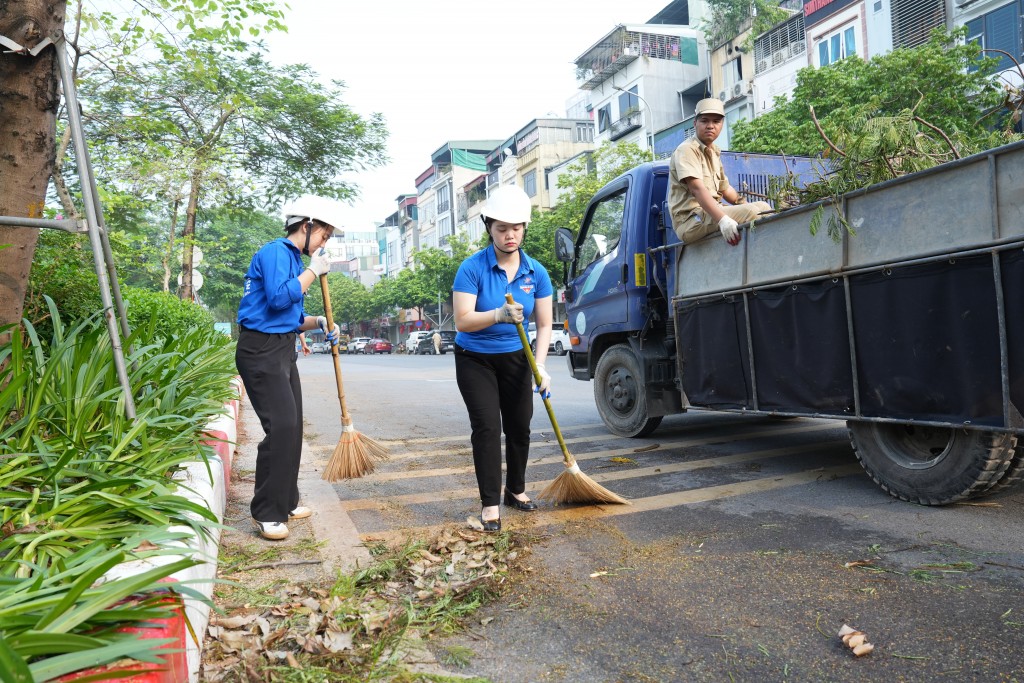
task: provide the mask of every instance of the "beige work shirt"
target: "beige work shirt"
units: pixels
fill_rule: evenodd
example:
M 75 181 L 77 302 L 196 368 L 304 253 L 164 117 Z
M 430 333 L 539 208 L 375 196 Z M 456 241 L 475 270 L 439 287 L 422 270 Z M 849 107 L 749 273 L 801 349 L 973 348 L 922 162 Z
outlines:
M 719 148 L 713 144 L 706 146 L 695 137 L 680 144 L 673 153 L 670 162 L 670 180 L 668 196 L 669 207 L 673 223 L 677 230 L 695 213 L 703 219 L 705 213 L 685 182 L 686 177 L 700 178 L 704 186 L 720 204 L 724 193 L 730 186 L 721 161 Z

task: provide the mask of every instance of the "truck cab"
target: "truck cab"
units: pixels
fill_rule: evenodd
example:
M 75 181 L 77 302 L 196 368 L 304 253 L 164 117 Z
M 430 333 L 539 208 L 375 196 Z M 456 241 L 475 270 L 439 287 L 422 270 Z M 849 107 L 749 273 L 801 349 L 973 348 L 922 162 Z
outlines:
M 603 421 L 613 433 L 626 436 L 644 436 L 658 427 L 664 415 L 683 412 L 682 397 L 677 384 L 675 345 L 671 306 L 675 272 L 672 262 L 679 241 L 673 229 L 667 203 L 669 161 L 656 161 L 637 166 L 605 185 L 590 201 L 577 235 L 562 229 L 556 236 L 556 252 L 569 268 L 566 291 L 566 314 L 572 346 L 567 359 L 572 376 L 581 381 L 595 380 L 595 400 Z M 818 160 L 724 151 L 721 158 L 731 185 L 752 199 L 763 198 L 773 177 L 783 177 L 791 172 L 808 179 L 822 173 Z

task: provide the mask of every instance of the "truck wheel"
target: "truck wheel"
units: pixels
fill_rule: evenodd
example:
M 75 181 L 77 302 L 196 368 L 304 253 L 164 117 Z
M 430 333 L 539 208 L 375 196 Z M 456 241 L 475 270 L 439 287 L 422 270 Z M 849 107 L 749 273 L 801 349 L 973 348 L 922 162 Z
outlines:
M 1011 459 L 1009 466 L 1003 475 L 988 488 L 984 493 L 985 496 L 1000 493 L 1014 487 L 1019 483 L 1024 480 L 1024 445 L 1018 445 Z
M 561 356 L 565 354 L 564 348 L 561 342 L 555 342 L 555 351 L 556 355 Z
M 629 346 L 621 344 L 609 348 L 601 357 L 595 370 L 594 385 L 595 401 L 602 420 L 612 433 L 627 437 L 640 437 L 648 435 L 658 427 L 662 420 L 662 416 L 648 417 L 645 388 L 639 363 Z
M 926 505 L 944 505 L 980 494 L 1004 476 L 1014 455 L 1015 436 L 1007 434 L 949 428 L 885 423 L 849 422 L 847 426 L 856 456 L 868 474 L 883 490 L 900 499 Z

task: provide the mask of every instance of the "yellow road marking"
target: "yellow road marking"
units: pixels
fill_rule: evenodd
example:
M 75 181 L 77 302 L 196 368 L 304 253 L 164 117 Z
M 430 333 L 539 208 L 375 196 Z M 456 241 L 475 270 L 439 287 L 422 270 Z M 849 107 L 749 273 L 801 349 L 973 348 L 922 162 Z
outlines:
M 696 439 L 685 439 L 657 444 L 654 448 L 647 447 L 641 454 L 646 454 L 696 446 L 740 441 L 746 439 L 812 432 L 836 428 L 835 424 L 817 422 L 811 425 L 759 431 L 742 434 L 719 435 Z M 395 481 L 436 476 L 449 476 L 473 472 L 474 468 L 472 464 L 465 466 L 393 472 L 375 472 L 372 476 L 372 481 Z M 626 448 L 596 451 L 577 454 L 570 452 L 574 459 L 582 461 L 600 458 L 638 455 L 637 449 L 645 446 L 635 445 Z M 556 440 L 552 442 L 531 442 L 531 448 L 554 446 L 558 450 L 556 455 L 530 459 L 530 465 L 540 465 L 564 461 Z M 592 440 L 592 437 L 582 437 L 572 442 Z M 470 453 L 466 453 L 467 462 L 471 462 Z
M 659 510 L 796 486 L 822 480 L 833 480 L 864 472 L 858 464 L 851 463 L 832 467 L 806 470 L 790 474 L 675 492 L 631 500 L 632 505 L 583 505 L 542 511 L 503 520 L 511 528 L 563 523 L 577 520 L 610 517 Z M 440 530 L 445 524 L 366 533 L 360 535 L 364 542 L 396 540 L 406 538 L 420 538 Z
M 775 458 L 790 455 L 794 455 L 825 448 L 840 447 L 848 442 L 838 441 L 816 443 L 795 447 L 787 447 L 762 450 L 664 465 L 624 469 L 601 473 L 584 473 L 596 482 L 606 482 L 691 471 L 706 468 Z M 424 504 L 443 500 L 447 501 L 477 497 L 479 493 L 477 487 L 447 490 L 438 492 L 405 494 L 387 497 L 372 497 L 342 501 L 343 508 L 349 511 L 367 509 L 380 509 L 396 504 Z M 542 491 L 552 480 L 530 481 L 527 493 Z

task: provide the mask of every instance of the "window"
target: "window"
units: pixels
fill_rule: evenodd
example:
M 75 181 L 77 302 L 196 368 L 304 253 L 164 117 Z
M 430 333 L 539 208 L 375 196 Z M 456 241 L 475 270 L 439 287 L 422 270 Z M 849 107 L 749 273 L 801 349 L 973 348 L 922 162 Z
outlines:
M 755 65 L 755 73 L 759 74 L 782 64 L 793 57 L 805 53 L 806 47 L 803 13 L 801 12 L 792 18 L 768 32 L 756 40 L 754 49 Z
M 855 25 L 851 25 L 832 34 L 817 43 L 819 66 L 826 66 L 849 56 L 856 55 Z
M 537 193 L 536 170 L 532 170 L 523 175 L 524 192 L 530 197 L 534 197 Z
M 731 95 L 734 85 L 742 80 L 742 73 L 741 60 L 737 58 L 726 62 L 723 66 L 723 79 L 727 98 Z
M 577 124 L 575 130 L 575 142 L 581 142 L 588 143 L 594 141 L 594 130 L 592 124 Z
M 607 104 L 597 110 L 598 116 L 598 132 L 606 132 L 610 127 L 612 122 L 611 115 L 611 104 Z
M 926 43 L 932 29 L 938 27 L 946 27 L 946 9 L 944 0 L 893 0 L 891 7 L 892 11 L 891 18 L 893 42 L 893 47 L 913 47 Z
M 1017 2 L 1013 2 L 968 22 L 968 40 L 978 42 L 982 48 L 995 49 L 1001 49 L 1019 58 L 1021 54 L 1021 48 L 1019 24 L 1020 19 Z M 1000 61 L 997 68 L 1001 70 L 1015 67 L 1011 59 L 999 53 L 982 53 L 987 57 L 998 57 Z
M 580 248 L 580 264 L 588 265 L 614 251 L 621 237 L 625 203 L 625 190 L 605 199 L 594 208 L 588 224 L 585 228 L 587 237 Z
M 439 214 L 447 213 L 450 209 L 450 187 L 447 182 L 436 190 L 437 212 Z
M 618 99 L 619 113 L 620 119 L 628 114 L 627 113 L 639 110 L 638 86 L 634 86 L 627 91 L 620 94 Z
M 444 216 L 438 220 L 438 233 L 441 237 L 452 235 L 452 225 L 450 216 Z

